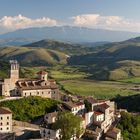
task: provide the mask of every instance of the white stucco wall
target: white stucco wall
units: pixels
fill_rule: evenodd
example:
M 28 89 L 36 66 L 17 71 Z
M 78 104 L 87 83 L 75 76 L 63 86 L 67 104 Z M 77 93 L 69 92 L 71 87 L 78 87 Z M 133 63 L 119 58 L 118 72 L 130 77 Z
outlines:
M 12 114 L 0 114 L 0 132 L 3 133 L 11 132 L 12 130 Z

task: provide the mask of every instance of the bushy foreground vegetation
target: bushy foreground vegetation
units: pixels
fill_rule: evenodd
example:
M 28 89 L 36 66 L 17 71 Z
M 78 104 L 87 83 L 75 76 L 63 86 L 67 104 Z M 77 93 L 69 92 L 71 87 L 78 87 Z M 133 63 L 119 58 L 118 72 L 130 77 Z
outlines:
M 118 129 L 119 127 L 122 131 L 122 133 L 124 140 L 139 140 L 140 136 L 140 116 L 132 116 L 132 115 L 128 113 L 122 112 L 121 115 L 121 119 L 118 125 Z
M 49 112 L 53 110 L 55 110 L 56 106 L 58 102 L 53 100 L 39 97 L 29 97 L 25 98 L 17 100 L 1 102 L 0 105 L 0 106 L 5 107 L 6 107 L 10 108 L 13 113 L 13 119 L 23 121 L 31 121 L 45 114 L 45 112 Z

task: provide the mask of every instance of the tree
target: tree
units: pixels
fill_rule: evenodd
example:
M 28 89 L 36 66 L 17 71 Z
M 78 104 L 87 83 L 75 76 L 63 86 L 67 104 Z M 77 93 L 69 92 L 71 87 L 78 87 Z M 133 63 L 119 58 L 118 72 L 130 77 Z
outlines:
M 121 112 L 121 119 L 118 125 L 118 129 L 119 127 L 122 131 L 123 137 L 125 140 L 139 140 L 140 136 L 140 117 L 138 116 L 133 116 L 132 114 L 124 112 Z
M 60 129 L 61 140 L 68 140 L 73 137 L 75 136 L 78 137 L 80 136 L 82 132 L 81 121 L 81 120 L 79 116 L 75 116 L 70 112 L 64 111 L 66 112 L 60 112 L 58 113 L 58 117 L 54 125 L 55 130 L 56 129 Z
M 92 105 L 86 100 L 84 100 L 84 103 L 86 108 L 88 112 L 92 110 Z

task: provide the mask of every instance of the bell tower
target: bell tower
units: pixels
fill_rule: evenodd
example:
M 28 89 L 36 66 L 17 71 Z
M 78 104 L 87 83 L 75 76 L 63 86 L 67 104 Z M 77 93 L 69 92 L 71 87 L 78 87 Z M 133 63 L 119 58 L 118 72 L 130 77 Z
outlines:
M 41 80 L 47 81 L 48 79 L 48 73 L 44 71 L 41 71 L 36 74 L 38 74 L 38 78 Z
M 19 78 L 19 65 L 17 61 L 15 60 L 10 60 L 11 69 L 10 70 L 10 79 L 14 81 L 17 81 Z

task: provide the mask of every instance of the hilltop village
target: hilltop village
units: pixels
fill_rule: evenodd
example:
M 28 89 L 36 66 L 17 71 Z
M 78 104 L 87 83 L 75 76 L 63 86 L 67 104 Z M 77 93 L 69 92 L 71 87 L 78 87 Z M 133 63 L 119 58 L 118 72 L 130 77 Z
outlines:
M 120 113 L 117 109 L 117 105 L 113 101 L 107 100 L 98 100 L 92 97 L 87 97 L 85 98 L 77 96 L 69 95 L 61 92 L 55 80 L 49 79 L 47 71 L 39 71 L 37 74 L 37 78 L 35 79 L 19 78 L 19 63 L 15 60 L 11 60 L 10 63 L 11 68 L 9 72 L 9 78 L 4 79 L 0 81 L 0 96 L 7 97 L 14 97 L 25 98 L 31 96 L 40 96 L 45 98 L 49 98 L 55 100 L 61 101 L 61 104 L 57 105 L 57 109 L 52 112 L 45 112 L 43 122 L 44 120 L 45 125 L 39 127 L 40 137 L 38 140 L 44 139 L 51 140 L 57 140 L 61 139 L 61 129 L 54 129 L 51 125 L 55 123 L 59 116 L 59 112 L 67 111 L 72 113 L 72 114 L 81 118 L 81 123 L 80 127 L 84 130 L 78 138 L 74 133 L 70 140 L 82 139 L 107 140 L 122 140 L 121 130 L 115 127 L 120 119 Z M 12 119 L 12 111 L 4 107 L 0 107 L 0 138 L 3 140 L 15 140 L 16 134 L 13 129 L 14 122 Z M 90 106 L 87 109 L 87 103 Z

